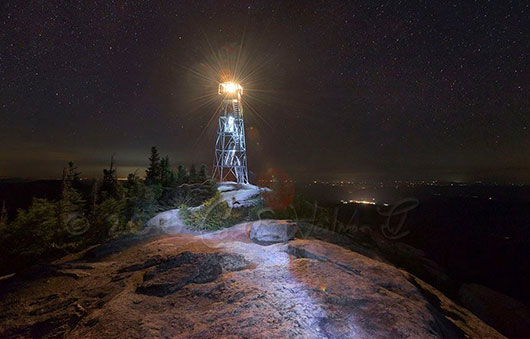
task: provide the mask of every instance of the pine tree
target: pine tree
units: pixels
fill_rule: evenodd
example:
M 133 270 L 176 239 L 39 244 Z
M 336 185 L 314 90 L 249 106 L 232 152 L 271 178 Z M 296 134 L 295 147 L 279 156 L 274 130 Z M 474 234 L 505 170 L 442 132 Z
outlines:
M 101 187 L 102 192 L 106 192 L 107 196 L 117 197 L 118 193 L 118 184 L 116 176 L 116 170 L 114 167 L 114 153 L 111 158 L 110 165 L 109 169 L 104 169 L 103 171 L 104 175 L 103 180 Z
M 158 210 L 158 204 L 155 190 L 157 186 L 146 186 L 144 182 L 134 173 L 130 173 L 125 185 L 126 189 L 126 195 L 124 211 L 125 220 L 135 225 L 138 225 L 152 217 Z
M 77 172 L 78 167 L 75 165 L 73 161 L 69 161 L 71 162 L 68 162 L 68 167 L 66 179 L 72 183 L 76 183 L 77 184 L 80 180 L 80 172 Z
M 64 203 L 68 187 L 67 174 L 66 169 L 67 168 L 63 167 L 62 179 L 61 184 L 61 198 L 58 203 L 57 205 L 58 225 L 58 229 L 62 231 L 64 228 Z
M 172 177 L 173 177 L 169 162 L 169 157 L 167 156 L 163 158 L 162 159 L 160 165 L 160 173 L 161 171 L 160 179 L 161 185 L 164 187 L 170 187 L 172 183 Z
M 83 215 L 83 207 L 85 203 L 80 194 L 76 189 L 72 187 L 72 181 L 69 180 L 66 167 L 63 170 L 62 183 L 61 198 L 57 203 L 57 218 L 58 232 L 57 237 L 58 243 L 66 243 L 68 238 L 72 235 L 84 233 L 86 230 L 86 221 Z
M 192 164 L 189 170 L 189 183 L 196 183 L 198 179 L 197 173 L 196 169 L 195 164 Z
M 155 146 L 154 145 L 151 149 L 151 156 L 149 157 L 149 161 L 150 163 L 148 168 L 146 171 L 146 183 L 149 184 L 159 184 L 161 179 L 161 163 L 160 156 Z
M 202 183 L 203 182 L 207 179 L 207 175 L 206 166 L 205 164 L 201 164 L 199 171 L 198 177 L 198 181 Z
M 97 202 L 99 190 L 98 187 L 98 181 L 99 180 L 95 179 L 92 184 L 92 186 L 90 194 L 90 203 L 88 207 L 88 215 L 92 218 L 96 212 Z
M 177 176 L 176 180 L 178 185 L 185 184 L 183 183 L 188 183 L 189 177 L 188 173 L 186 169 L 183 165 L 179 165 L 178 168 L 177 172 Z

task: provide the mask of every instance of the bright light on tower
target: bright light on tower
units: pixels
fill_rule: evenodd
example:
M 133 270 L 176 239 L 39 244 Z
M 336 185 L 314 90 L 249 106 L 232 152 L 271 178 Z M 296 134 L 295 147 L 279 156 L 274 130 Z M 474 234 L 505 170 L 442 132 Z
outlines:
M 243 89 L 241 85 L 235 82 L 224 82 L 219 84 L 219 88 L 218 93 L 222 95 L 223 94 L 227 95 L 232 94 L 238 94 L 242 95 L 243 93 Z

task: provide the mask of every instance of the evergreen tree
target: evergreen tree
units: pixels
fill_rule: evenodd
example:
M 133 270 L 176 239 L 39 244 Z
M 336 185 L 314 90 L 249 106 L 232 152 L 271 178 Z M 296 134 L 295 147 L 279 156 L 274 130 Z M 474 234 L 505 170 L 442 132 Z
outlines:
M 105 198 L 110 196 L 113 197 L 117 197 L 119 189 L 117 180 L 116 175 L 116 171 L 114 167 L 114 155 L 112 155 L 109 169 L 104 169 L 103 171 L 104 175 L 101 188 L 101 191 L 105 193 L 106 197 Z
M 87 215 L 91 218 L 93 217 L 96 212 L 97 203 L 99 190 L 98 185 L 98 180 L 96 179 L 92 182 L 92 186 L 90 194 L 90 202 L 88 206 L 88 211 Z
M 149 166 L 147 170 L 146 171 L 146 183 L 150 185 L 153 184 L 159 184 L 161 179 L 161 163 L 160 156 L 155 146 L 154 145 L 151 149 L 151 155 L 149 158 Z
M 78 167 L 75 165 L 73 161 L 69 161 L 71 162 L 68 162 L 68 166 L 67 175 L 66 179 L 72 183 L 77 184 L 80 180 L 80 175 L 81 173 L 77 171 Z
M 127 182 L 125 184 L 126 189 L 124 215 L 127 221 L 131 222 L 135 225 L 140 225 L 154 215 L 158 210 L 158 206 L 155 193 L 155 186 L 146 186 L 135 173 L 129 173 Z
M 66 244 L 72 236 L 84 233 L 86 231 L 87 221 L 84 217 L 84 208 L 85 202 L 82 198 L 81 194 L 74 188 L 72 186 L 73 181 L 70 180 L 70 170 L 67 174 L 67 169 L 63 168 L 62 188 L 61 193 L 61 198 L 57 203 L 57 220 L 58 230 L 57 239 L 59 244 Z M 73 163 L 69 162 L 69 169 L 72 168 Z
M 203 181 L 207 180 L 207 175 L 206 166 L 205 164 L 201 164 L 199 171 L 198 177 L 198 181 L 201 182 L 205 182 Z
M 178 168 L 177 172 L 177 176 L 176 181 L 177 181 L 177 185 L 181 185 L 185 183 L 188 183 L 189 177 L 189 175 L 186 169 L 183 165 L 179 165 Z
M 196 183 L 198 179 L 197 173 L 196 169 L 195 164 L 192 164 L 189 170 L 189 183 Z
M 170 187 L 172 184 L 173 174 L 170 167 L 169 161 L 169 157 L 167 156 L 163 158 L 162 159 L 160 165 L 160 170 L 161 174 L 160 178 L 160 182 L 163 187 Z
M 33 198 L 32 202 L 27 210 L 18 210 L 16 218 L 5 231 L 8 231 L 6 244 L 17 243 L 12 249 L 13 258 L 23 263 L 34 263 L 37 258 L 45 257 L 54 251 L 59 238 L 57 235 L 63 231 L 58 225 L 57 204 L 42 198 Z M 17 262 L 13 264 L 17 267 Z

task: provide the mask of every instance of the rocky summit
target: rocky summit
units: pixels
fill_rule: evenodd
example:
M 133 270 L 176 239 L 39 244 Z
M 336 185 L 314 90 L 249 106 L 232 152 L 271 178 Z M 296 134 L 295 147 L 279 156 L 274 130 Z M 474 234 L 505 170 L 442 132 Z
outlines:
M 460 337 L 497 338 L 503 337 L 467 310 L 457 305 L 437 290 L 411 274 L 343 247 L 319 240 L 298 239 L 266 246 L 252 242 L 249 238 L 251 224 L 241 224 L 225 230 L 201 235 L 186 233 L 172 234 L 148 233 L 114 241 L 44 266 L 35 266 L 30 271 L 1 279 L 0 320 L 0 337 L 137 338 L 155 337 L 176 338 L 276 338 L 456 338 Z

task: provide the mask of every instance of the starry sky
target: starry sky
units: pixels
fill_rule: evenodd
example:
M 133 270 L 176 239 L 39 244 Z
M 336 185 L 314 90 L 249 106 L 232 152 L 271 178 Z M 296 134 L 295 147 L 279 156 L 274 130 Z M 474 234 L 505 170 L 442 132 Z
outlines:
M 243 84 L 249 168 L 255 179 L 274 169 L 298 180 L 327 179 L 352 180 L 390 178 L 406 179 L 530 181 L 530 3 L 526 1 L 141 1 L 114 0 L 96 1 L 0 0 L 0 177 L 58 178 L 66 161 L 74 160 L 85 175 L 98 175 L 115 152 L 120 176 L 145 167 L 151 146 L 156 145 L 163 155 L 168 154 L 173 164 L 212 163 L 216 123 L 217 82 L 232 77 Z

